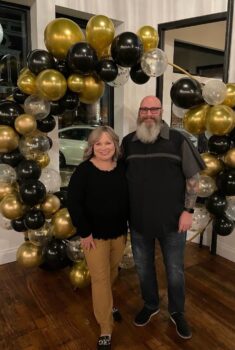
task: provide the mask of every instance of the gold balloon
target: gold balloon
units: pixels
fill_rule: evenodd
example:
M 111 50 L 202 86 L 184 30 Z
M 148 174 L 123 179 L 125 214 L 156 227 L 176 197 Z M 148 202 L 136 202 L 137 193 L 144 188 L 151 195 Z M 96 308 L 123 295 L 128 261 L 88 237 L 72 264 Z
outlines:
M 159 38 L 157 31 L 151 26 L 147 26 L 147 25 L 142 27 L 138 30 L 137 35 L 143 44 L 144 50 L 144 52 L 147 52 L 151 50 L 156 48 L 158 46 Z
M 44 201 L 41 205 L 41 209 L 43 212 L 46 218 L 51 218 L 51 216 L 57 212 L 60 208 L 60 201 L 58 197 L 52 194 L 47 194 L 47 195 Z
M 209 105 L 202 105 L 195 108 L 191 109 L 186 112 L 184 117 L 183 120 L 183 125 L 186 130 L 191 133 L 196 135 L 199 134 L 203 133 L 206 129 L 206 116 L 209 109 Z
M 30 71 L 24 71 L 23 73 L 19 75 L 17 82 L 17 86 L 18 86 L 20 90 L 26 94 L 30 95 L 32 94 L 36 94 L 37 90 L 36 85 L 36 76 Z
M 215 156 L 209 153 L 202 153 L 201 156 L 205 163 L 206 167 L 200 174 L 204 175 L 213 176 L 214 176 L 223 170 L 223 162 Z
M 78 24 L 71 20 L 66 18 L 57 18 L 49 23 L 46 27 L 44 33 L 44 39 L 45 45 L 50 53 L 58 59 L 62 59 L 66 58 L 69 48 L 76 43 L 84 40 L 84 35 L 81 29 Z
M 228 83 L 227 85 L 226 83 L 227 90 L 225 100 L 223 101 L 223 105 L 226 105 L 230 107 L 235 107 L 235 84 L 233 83 Z
M 233 148 L 229 150 L 224 156 L 223 160 L 226 165 L 232 168 L 235 168 L 235 148 Z
M 85 77 L 84 78 L 84 86 L 79 96 L 81 102 L 88 104 L 92 104 L 96 102 L 97 102 L 98 99 L 101 98 L 104 92 L 105 86 L 104 82 L 93 76 L 87 76 Z
M 36 267 L 42 264 L 43 260 L 42 248 L 31 243 L 32 242 L 26 241 L 18 248 L 16 256 L 17 261 L 21 266 L 26 267 Z
M 10 194 L 12 194 L 16 192 L 16 185 L 14 184 L 12 184 L 4 182 L 0 182 L 0 201 L 6 196 Z
M 111 56 L 111 45 L 107 46 L 100 54 L 98 54 L 99 59 L 106 58 L 110 58 Z
M 22 135 L 26 135 L 31 133 L 31 132 L 35 131 L 37 127 L 37 123 L 35 117 L 31 115 L 27 114 L 20 114 L 15 120 L 15 128 L 18 133 Z
M 11 220 L 13 220 L 19 218 L 23 215 L 25 211 L 25 207 L 21 202 L 17 194 L 9 194 L 3 198 L 0 204 L 0 210 L 3 216 Z
M 52 218 L 52 227 L 53 233 L 56 238 L 61 239 L 68 238 L 74 234 L 75 234 L 76 230 L 72 223 L 69 213 L 67 209 L 68 208 L 63 208 L 56 212 L 56 213 Z
M 43 98 L 54 101 L 58 100 L 64 96 L 66 92 L 67 88 L 67 83 L 65 78 L 59 71 L 52 69 L 48 69 L 44 70 L 40 73 L 39 74 L 36 79 L 36 85 L 38 90 L 38 94 Z
M 11 152 L 17 148 L 19 143 L 19 136 L 14 130 L 14 129 L 8 126 L 2 125 L 0 125 L 0 152 L 5 153 Z
M 224 135 L 230 132 L 233 128 L 235 124 L 235 117 L 234 112 L 230 107 L 223 105 L 217 105 L 210 108 L 207 114 L 206 121 L 206 127 L 209 132 L 214 135 Z
M 30 158 L 33 159 L 34 159 L 41 168 L 45 168 L 50 162 L 50 158 L 48 154 L 46 153 L 40 153 L 36 154 L 34 158 Z
M 89 271 L 88 269 L 85 261 L 82 261 L 75 263 L 70 271 L 69 275 L 72 285 L 76 288 L 83 288 L 89 285 L 91 280 Z
M 91 17 L 87 24 L 86 29 L 86 37 L 87 41 L 96 51 L 98 55 L 99 57 L 105 49 L 112 43 L 114 37 L 115 31 L 115 29 L 112 21 L 107 17 L 103 15 L 96 15 L 92 17 Z
M 78 93 L 82 91 L 84 86 L 84 76 L 82 76 L 78 74 L 74 74 L 70 75 L 67 81 L 68 87 L 71 91 L 76 92 Z

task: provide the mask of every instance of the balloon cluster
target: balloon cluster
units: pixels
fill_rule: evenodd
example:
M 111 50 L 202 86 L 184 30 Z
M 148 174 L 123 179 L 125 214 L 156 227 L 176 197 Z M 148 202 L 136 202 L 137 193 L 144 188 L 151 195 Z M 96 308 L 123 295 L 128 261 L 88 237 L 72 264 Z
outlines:
M 198 135 L 204 133 L 208 138 L 208 151 L 201 155 L 205 163 L 206 167 L 200 174 L 199 187 L 199 197 L 206 198 L 205 203 L 208 212 L 213 215 L 213 227 L 216 233 L 223 236 L 229 235 L 233 231 L 235 218 L 235 132 L 235 113 L 233 109 L 235 108 L 235 84 L 231 83 L 225 84 L 219 80 L 213 79 L 202 85 L 196 80 L 186 77 L 175 82 L 171 89 L 171 97 L 173 104 L 173 110 L 176 111 L 178 117 L 183 117 L 183 125 L 186 130 L 194 135 Z M 201 217 L 202 213 L 199 208 L 195 214 L 196 217 Z M 197 218 L 193 226 L 198 225 Z

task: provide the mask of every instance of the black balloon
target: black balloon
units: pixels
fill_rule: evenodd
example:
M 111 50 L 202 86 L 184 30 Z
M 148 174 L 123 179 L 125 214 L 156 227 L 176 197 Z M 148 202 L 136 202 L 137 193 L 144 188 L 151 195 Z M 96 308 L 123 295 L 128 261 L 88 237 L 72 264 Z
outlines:
M 172 101 L 175 105 L 181 108 L 188 109 L 197 106 L 205 102 L 204 101 L 202 95 L 202 89 L 200 83 L 195 80 L 188 78 L 181 78 L 174 83 L 171 89 L 170 93 Z
M 67 207 L 67 200 L 68 194 L 67 196 L 67 191 L 63 190 L 59 191 L 58 191 L 52 194 L 56 195 L 59 199 L 61 204 L 61 208 L 63 207 Z
M 68 66 L 71 72 L 73 72 L 83 74 L 88 74 L 93 72 L 94 71 L 98 61 L 97 55 L 95 51 L 88 43 L 84 42 L 78 42 L 71 47 L 68 52 L 67 57 Z
M 141 41 L 137 35 L 135 33 L 131 32 L 124 32 L 119 35 L 115 37 L 112 43 L 111 48 L 111 53 L 113 58 L 118 65 L 125 67 L 131 67 L 139 63 L 143 52 L 143 45 Z
M 24 111 L 16 102 L 7 100 L 3 100 L 5 101 L 0 102 L 0 124 L 7 125 L 13 127 L 14 127 L 14 124 L 15 120 L 19 115 L 24 113 Z
M 228 169 L 218 174 L 216 180 L 218 190 L 227 196 L 231 196 L 235 195 L 235 169 Z
M 43 212 L 41 210 L 33 208 L 33 209 L 30 210 L 25 214 L 24 221 L 25 226 L 29 229 L 36 230 L 40 228 L 44 225 L 45 221 L 45 217 Z
M 136 64 L 138 65 L 133 66 L 130 71 L 130 76 L 133 82 L 135 82 L 137 84 L 145 84 L 150 78 L 150 76 L 146 75 L 143 71 L 140 64 Z
M 55 68 L 55 61 L 52 55 L 48 52 L 45 50 L 37 49 L 32 51 L 28 54 L 27 60 L 28 66 L 28 67 L 32 73 L 36 74 L 36 75 L 40 73 L 42 71 L 46 69 L 50 69 Z
M 41 120 L 37 120 L 37 129 L 41 131 L 46 133 L 50 132 L 55 128 L 56 124 L 55 118 L 51 115 L 50 115 L 45 118 Z
M 211 153 L 216 154 L 222 154 L 227 152 L 230 148 L 231 142 L 230 137 L 225 135 L 221 136 L 215 135 L 213 135 L 209 138 L 208 143 L 208 149 Z
M 18 232 L 23 232 L 27 231 L 27 228 L 24 223 L 24 217 L 22 217 L 17 219 L 11 220 L 11 225 L 14 230 Z
M 68 67 L 67 62 L 66 60 L 58 60 L 60 61 L 56 61 L 56 70 L 57 70 L 65 76 L 65 79 L 66 77 L 67 79 L 70 74 Z
M 20 153 L 19 149 L 17 149 L 9 153 L 5 153 L 0 155 L 0 161 L 5 164 L 7 164 L 13 167 L 16 167 L 21 161 L 25 159 L 23 155 Z
M 48 136 L 47 136 L 49 143 L 49 147 L 50 145 L 49 149 L 51 149 L 53 145 L 53 143 L 52 139 Z
M 213 221 L 213 229 L 218 235 L 225 236 L 229 235 L 233 230 L 234 228 L 234 222 L 225 215 L 224 215 L 220 217 L 215 217 Z
M 65 110 L 59 103 L 59 101 L 50 101 L 50 114 L 56 116 L 61 115 Z
M 64 110 L 73 110 L 77 108 L 79 104 L 79 98 L 77 93 L 68 91 L 67 92 L 64 96 L 64 97 L 59 100 L 59 104 L 61 105 Z
M 107 59 L 103 59 L 98 62 L 96 67 L 96 71 L 100 78 L 105 82 L 110 82 L 114 80 L 117 77 L 118 73 L 118 68 L 116 64 L 113 60 Z
M 63 268 L 69 265 L 70 261 L 67 256 L 66 251 L 66 243 L 62 240 L 56 239 L 52 239 L 45 248 L 43 252 L 44 258 L 44 262 L 40 267 L 46 270 L 52 271 L 55 270 Z
M 24 93 L 18 88 L 18 87 L 14 89 L 12 94 L 13 94 L 14 101 L 20 104 L 24 104 L 25 99 L 29 96 L 30 95 L 28 95 Z
M 235 128 L 230 132 L 229 137 L 235 144 Z M 234 108 L 233 109 L 234 111 Z
M 218 217 L 223 215 L 225 210 L 227 207 L 227 202 L 226 197 L 218 192 L 216 192 L 211 195 L 211 196 L 207 198 L 206 203 L 206 207 L 209 212 L 214 215 Z
M 28 180 L 26 181 L 20 185 L 20 194 L 22 199 L 25 204 L 32 206 L 43 202 L 45 198 L 46 194 L 46 189 L 43 183 L 38 180 Z
M 33 179 L 38 180 L 41 174 L 41 169 L 37 162 L 33 160 L 24 160 L 17 166 L 16 171 L 16 172 L 18 180 L 23 181 Z

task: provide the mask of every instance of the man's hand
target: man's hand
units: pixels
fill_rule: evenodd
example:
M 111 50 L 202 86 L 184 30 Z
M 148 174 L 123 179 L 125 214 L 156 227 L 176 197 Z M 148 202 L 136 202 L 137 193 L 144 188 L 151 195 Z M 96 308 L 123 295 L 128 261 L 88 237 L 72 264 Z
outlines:
M 81 238 L 81 245 L 83 249 L 84 250 L 88 250 L 88 252 L 91 248 L 95 249 L 96 248 L 95 243 L 93 239 L 93 237 L 91 233 L 90 235 L 84 238 Z
M 182 233 L 190 229 L 192 225 L 193 215 L 193 214 L 186 212 L 188 211 L 183 211 L 179 219 L 179 221 L 178 232 Z

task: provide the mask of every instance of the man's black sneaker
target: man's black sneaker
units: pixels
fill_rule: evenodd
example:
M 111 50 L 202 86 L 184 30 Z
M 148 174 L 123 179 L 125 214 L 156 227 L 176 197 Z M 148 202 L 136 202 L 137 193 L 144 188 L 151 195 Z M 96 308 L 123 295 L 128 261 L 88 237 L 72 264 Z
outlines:
M 97 350 L 111 350 L 111 336 L 100 336 L 98 340 L 97 346 Z
M 184 339 L 189 339 L 192 337 L 192 333 L 190 328 L 185 318 L 183 313 L 179 312 L 177 312 L 170 315 L 170 317 L 171 321 L 175 324 L 176 328 L 176 330 L 179 336 Z
M 113 320 L 116 322 L 121 322 L 122 320 L 122 316 L 120 312 L 117 308 L 113 307 L 112 310 Z
M 134 325 L 139 326 L 144 326 L 150 321 L 153 316 L 157 314 L 160 310 L 159 308 L 157 309 L 151 310 L 144 306 L 142 310 L 137 314 L 134 320 Z

